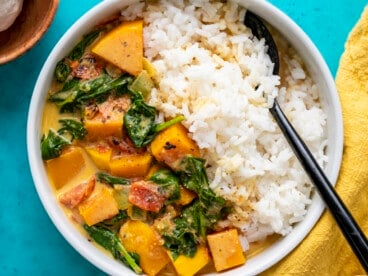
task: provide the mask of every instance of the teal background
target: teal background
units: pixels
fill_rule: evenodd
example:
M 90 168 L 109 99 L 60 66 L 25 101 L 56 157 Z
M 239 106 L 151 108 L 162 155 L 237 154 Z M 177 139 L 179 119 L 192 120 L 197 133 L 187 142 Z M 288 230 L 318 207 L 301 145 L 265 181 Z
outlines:
M 34 187 L 29 168 L 26 149 L 26 126 L 28 109 L 33 88 L 42 66 L 53 47 L 65 31 L 84 13 L 101 1 L 95 0 L 85 0 L 79 1 L 61 0 L 56 17 L 48 32 L 34 48 L 18 59 L 0 67 L 0 182 L 0 275 L 105 275 L 84 259 L 67 243 L 53 225 L 42 205 Z M 312 39 L 324 57 L 333 75 L 335 75 L 348 33 L 356 23 L 368 0 L 270 0 L 299 24 Z

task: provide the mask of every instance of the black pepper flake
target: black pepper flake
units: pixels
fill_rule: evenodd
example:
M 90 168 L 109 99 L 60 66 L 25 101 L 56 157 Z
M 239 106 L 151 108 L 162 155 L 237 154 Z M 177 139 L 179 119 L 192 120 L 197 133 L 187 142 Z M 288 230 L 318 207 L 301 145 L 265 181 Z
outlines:
M 164 145 L 164 149 L 168 150 L 176 148 L 177 147 L 169 142 L 166 142 L 165 147 Z
M 119 144 L 119 142 L 114 136 L 112 140 L 113 145 L 118 146 Z

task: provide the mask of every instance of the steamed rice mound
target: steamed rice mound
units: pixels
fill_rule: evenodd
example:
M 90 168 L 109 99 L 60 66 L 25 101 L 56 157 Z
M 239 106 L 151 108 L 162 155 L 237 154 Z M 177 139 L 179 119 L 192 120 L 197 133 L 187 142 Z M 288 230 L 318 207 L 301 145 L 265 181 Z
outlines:
M 285 235 L 291 231 L 294 224 L 302 220 L 306 214 L 313 189 L 307 177 L 268 110 L 269 103 L 277 96 L 283 109 L 320 164 L 327 162 L 324 150 L 326 145 L 326 117 L 319 102 L 319 92 L 317 87 L 304 69 L 299 57 L 281 38 L 278 39 L 282 61 L 281 69 L 282 81 L 281 86 L 279 76 L 272 75 L 273 64 L 266 52 L 267 48 L 263 39 L 259 40 L 252 36 L 251 32 L 243 23 L 246 10 L 232 2 L 225 3 L 205 0 L 175 1 L 164 0 L 132 5 L 121 13 L 125 19 L 132 20 L 138 15 L 144 19 L 145 56 L 153 63 L 158 73 L 158 88 L 152 91 L 150 103 L 168 117 L 183 114 L 186 118 L 184 123 L 201 149 L 202 157 L 207 160 L 211 189 L 234 204 L 234 211 L 226 221 L 221 222 L 220 227 L 233 226 L 239 228 L 243 236 L 242 244 L 245 251 L 250 242 L 256 241 L 274 233 Z

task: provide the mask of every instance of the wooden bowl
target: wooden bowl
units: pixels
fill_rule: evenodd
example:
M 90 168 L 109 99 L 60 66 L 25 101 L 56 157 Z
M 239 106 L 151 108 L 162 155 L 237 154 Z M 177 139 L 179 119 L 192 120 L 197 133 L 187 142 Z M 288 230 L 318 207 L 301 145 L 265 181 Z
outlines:
M 60 0 L 27 0 L 23 2 L 23 7 L 21 12 L 13 24 L 7 30 L 0 32 L 0 64 L 4 64 L 22 55 L 34 46 L 38 42 L 48 29 L 55 15 Z

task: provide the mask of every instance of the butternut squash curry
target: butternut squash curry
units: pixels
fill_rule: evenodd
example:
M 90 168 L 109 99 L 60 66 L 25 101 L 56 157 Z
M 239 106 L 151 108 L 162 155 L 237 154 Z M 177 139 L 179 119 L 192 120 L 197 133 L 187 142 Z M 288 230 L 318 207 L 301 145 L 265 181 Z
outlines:
M 72 222 L 81 228 L 90 240 L 108 250 L 115 259 L 124 263 L 137 273 L 156 275 L 169 269 L 178 275 L 194 275 L 209 265 L 218 272 L 243 264 L 245 260 L 236 229 L 221 229 L 216 224 L 230 213 L 232 207 L 222 198 L 217 196 L 209 187 L 204 160 L 200 158 L 199 148 L 190 137 L 187 130 L 180 122 L 186 119 L 182 116 L 159 121 L 156 109 L 146 103 L 157 77 L 153 66 L 143 57 L 143 21 L 121 22 L 117 19 L 97 27 L 83 37 L 67 56 L 57 63 L 53 83 L 50 90 L 44 113 L 43 129 L 44 133 L 40 144 L 45 166 L 59 202 Z

